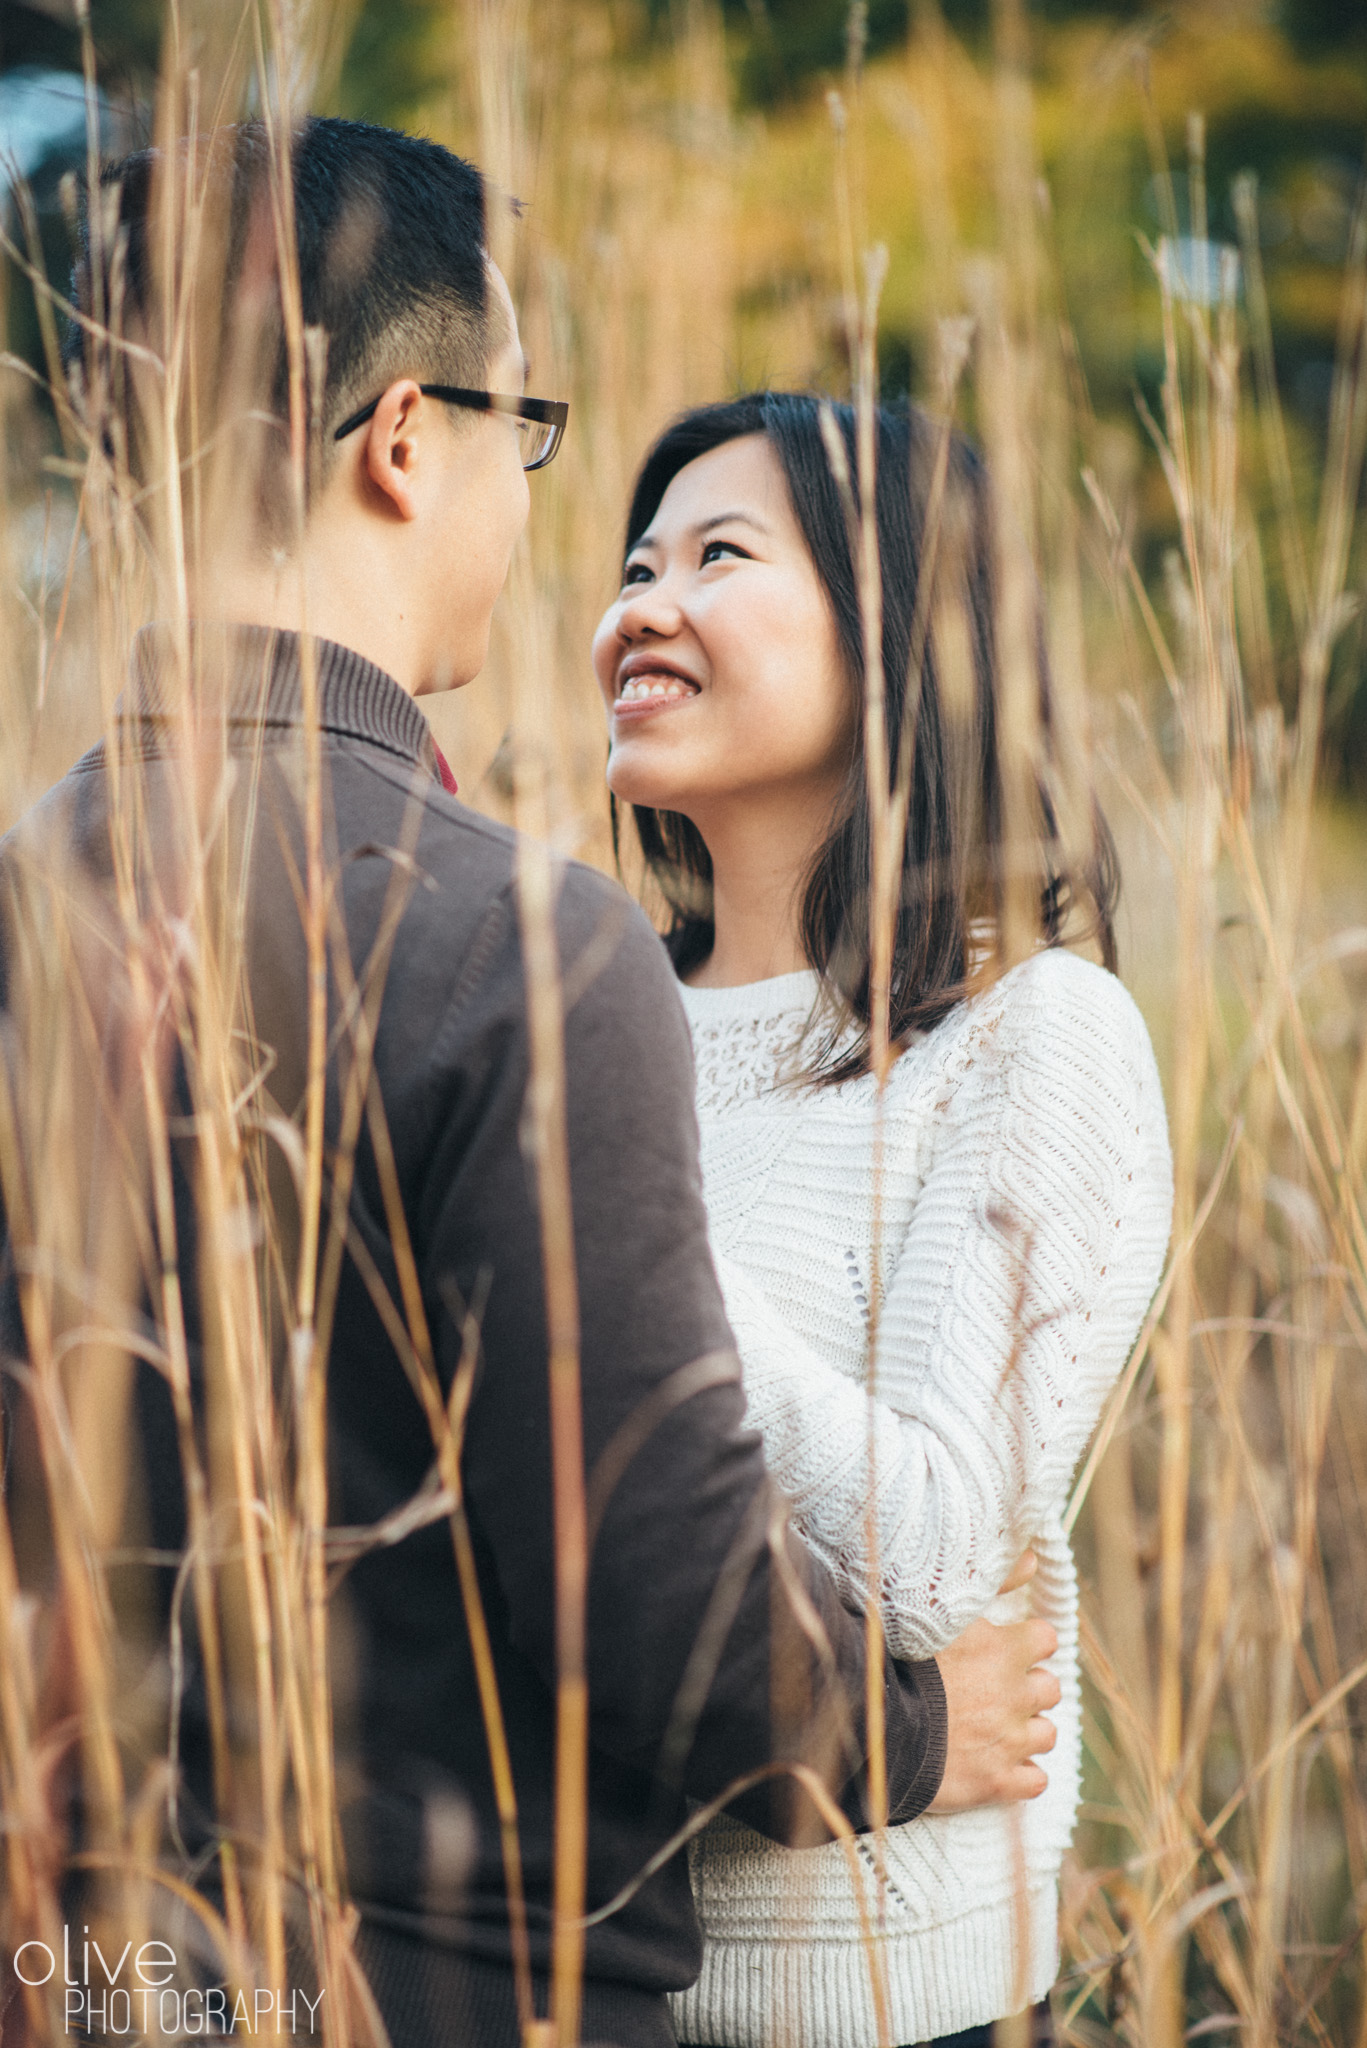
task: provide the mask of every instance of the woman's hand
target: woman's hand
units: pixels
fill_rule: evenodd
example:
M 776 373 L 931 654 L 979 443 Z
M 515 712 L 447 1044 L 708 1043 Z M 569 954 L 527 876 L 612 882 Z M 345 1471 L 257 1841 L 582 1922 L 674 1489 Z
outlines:
M 1047 1775 L 1031 1758 L 1051 1751 L 1058 1736 L 1046 1713 L 1061 1699 L 1058 1680 L 1040 1665 L 1058 1649 L 1058 1637 L 1051 1624 L 1038 1619 L 998 1626 L 980 1618 L 936 1656 L 949 1709 L 945 1775 L 930 1812 L 955 1812 L 986 1804 L 1007 1803 L 1037 1797 L 1046 1787 Z M 1015 1590 L 1033 1577 L 1038 1563 L 1027 1550 L 1000 1589 L 1004 1593 Z
M 1029 1582 L 1036 1576 L 1038 1569 L 1038 1559 L 1032 1549 L 1026 1549 L 1017 1561 L 998 1590 L 998 1596 L 1005 1595 L 1015 1591 Z

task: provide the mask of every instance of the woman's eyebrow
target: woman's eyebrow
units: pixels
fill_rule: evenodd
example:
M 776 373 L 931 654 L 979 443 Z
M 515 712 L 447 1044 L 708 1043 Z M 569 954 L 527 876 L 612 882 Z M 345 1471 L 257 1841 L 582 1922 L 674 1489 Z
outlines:
M 756 530 L 767 535 L 772 535 L 773 529 L 751 512 L 737 509 L 715 514 L 690 529 L 693 535 L 700 537 L 721 524 L 737 522 L 744 523 Z
M 768 536 L 772 536 L 773 530 L 753 514 L 742 510 L 730 510 L 713 515 L 686 530 L 691 538 L 700 538 L 716 527 L 730 522 L 741 522 Z M 628 560 L 642 549 L 658 549 L 662 544 L 652 532 L 648 531 L 638 538 L 628 552 Z

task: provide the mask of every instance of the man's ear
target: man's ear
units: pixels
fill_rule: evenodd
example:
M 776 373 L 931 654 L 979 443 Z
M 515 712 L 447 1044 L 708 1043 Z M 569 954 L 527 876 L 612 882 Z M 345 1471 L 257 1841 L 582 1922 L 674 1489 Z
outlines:
M 363 456 L 363 471 L 370 484 L 379 490 L 402 520 L 413 520 L 417 515 L 418 507 L 414 486 L 419 460 L 419 426 L 427 404 L 416 380 L 402 379 L 389 386 L 380 399 L 367 430 Z

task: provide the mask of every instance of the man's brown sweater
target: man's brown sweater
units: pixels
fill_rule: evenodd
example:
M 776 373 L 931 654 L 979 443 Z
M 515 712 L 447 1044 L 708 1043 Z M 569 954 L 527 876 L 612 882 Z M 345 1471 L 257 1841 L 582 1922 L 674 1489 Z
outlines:
M 587 1902 L 592 1913 L 639 1875 L 688 1810 L 779 1755 L 812 1760 L 857 1828 L 865 1825 L 863 1631 L 812 1558 L 790 1538 L 785 1553 L 830 1646 L 814 1651 L 768 1543 L 768 1482 L 758 1436 L 743 1426 L 743 1397 L 708 1247 L 699 1179 L 688 1034 L 664 951 L 645 918 L 598 872 L 567 864 L 554 911 L 564 987 L 569 1144 L 579 1301 L 585 1471 L 600 1478 L 588 1597 L 590 1760 Z M 536 1174 L 524 1140 L 530 1060 L 512 836 L 444 792 L 423 713 L 388 676 L 341 646 L 317 645 L 329 851 L 351 961 L 359 973 L 372 954 L 397 867 L 407 896 L 384 979 L 373 1055 L 408 1229 L 444 1385 L 460 1359 L 459 1304 L 483 1301 L 480 1358 L 465 1433 L 464 1487 L 515 1779 L 533 1958 L 547 1964 L 551 1916 L 556 1644 L 547 1338 Z M 480 1706 L 447 1525 L 439 1520 L 353 1564 L 338 1592 L 338 1737 L 349 1869 L 396 2040 L 450 2030 L 450 2015 L 403 2005 L 395 1956 L 458 1955 L 476 1960 L 471 1982 L 507 1976 L 509 1933 L 498 1825 Z M 301 1118 L 306 1058 L 306 952 L 298 905 L 302 723 L 298 641 L 247 627 L 229 635 L 228 737 L 238 764 L 228 834 L 245 852 L 246 979 L 275 1107 Z M 414 1498 L 433 1467 L 432 1436 L 374 1301 L 375 1276 L 401 1297 L 375 1155 L 361 1138 L 329 1365 L 330 1524 L 372 1526 Z M 644 2044 L 671 2039 L 662 1995 L 696 1976 L 701 1952 L 684 1857 L 677 1854 L 587 1935 L 585 2037 Z M 60 844 L 100 889 L 111 889 L 109 766 L 95 748 L 6 844 L 10 877 Z M 934 1663 L 884 1670 L 890 1810 L 909 1819 L 934 1796 L 944 1763 L 945 1703 Z M 176 724 L 160 694 L 155 643 L 144 643 L 122 729 L 142 776 L 154 865 L 174 869 L 176 833 L 169 762 Z M 174 1553 L 184 1546 L 184 1502 L 166 1383 L 144 1368 L 137 1397 L 154 1545 Z M 193 1646 L 180 1739 L 187 1846 L 210 1839 L 207 1745 Z M 812 1809 L 781 1779 L 741 1796 L 734 1810 L 775 1836 L 811 1826 Z M 182 1252 L 194 1335 L 193 1136 L 181 1140 Z M 442 1852 L 443 1816 L 474 1816 L 474 1862 L 460 1875 Z M 483 1992 L 473 1995 L 461 2040 L 513 2041 Z M 340 1031 L 328 1082 L 328 1138 L 335 1142 L 349 1038 Z

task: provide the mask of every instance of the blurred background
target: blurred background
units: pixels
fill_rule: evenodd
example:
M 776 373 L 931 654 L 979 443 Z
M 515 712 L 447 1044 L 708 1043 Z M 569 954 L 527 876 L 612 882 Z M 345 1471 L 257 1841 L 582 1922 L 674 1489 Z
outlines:
M 1168 1085 L 1179 1187 L 1172 1270 L 1078 1504 L 1077 1539 L 1088 1590 L 1089 1793 L 1068 1890 L 1060 2020 L 1069 2041 L 1151 2048 L 1199 2038 L 1366 2044 L 1367 1702 L 1367 1228 L 1367 705 L 1360 500 L 1366 426 L 1363 165 L 1367 128 L 1367 8 L 1358 0 L 1176 0 L 1168 6 L 967 0 L 343 0 L 326 10 L 282 4 L 294 104 L 422 131 L 480 161 L 504 194 L 491 234 L 517 296 L 535 392 L 572 402 L 565 451 L 542 477 L 486 676 L 428 710 L 469 803 L 545 831 L 559 850 L 611 866 L 601 717 L 587 656 L 592 627 L 614 588 L 629 483 L 649 440 L 677 409 L 759 383 L 851 392 L 852 335 L 870 250 L 888 252 L 873 323 L 882 396 L 942 403 L 946 362 L 969 359 L 954 402 L 970 433 L 1027 452 L 1020 504 L 1048 606 L 1054 668 L 1122 849 L 1121 970 L 1149 1019 Z M 99 732 L 80 462 L 43 387 L 60 318 L 33 273 L 66 290 L 75 193 L 92 125 L 107 152 L 150 137 L 160 67 L 202 68 L 204 108 L 241 24 L 230 7 L 168 12 L 160 0 L 91 0 L 89 84 L 72 0 L 0 0 L 0 206 L 5 234 L 0 643 L 0 823 L 7 825 Z
M 535 388 L 576 399 L 573 457 L 577 632 L 611 591 L 620 514 L 636 458 L 674 408 L 760 382 L 849 390 L 829 91 L 847 87 L 852 35 L 861 54 L 862 239 L 887 246 L 891 263 L 878 317 L 879 380 L 885 397 L 929 395 L 938 321 L 964 308 L 963 260 L 997 242 L 1001 133 L 990 0 L 723 0 L 339 0 L 307 83 L 312 109 L 408 127 L 495 164 L 523 209 L 506 255 L 535 345 Z M 1344 268 L 1367 131 L 1367 8 L 1357 0 L 1193 0 L 1176 6 L 1036 0 L 1028 24 L 1039 206 L 1047 210 L 1054 310 L 1069 322 L 1082 449 L 1126 523 L 1140 570 L 1152 581 L 1178 537 L 1178 519 L 1135 398 L 1159 412 L 1163 364 L 1159 294 L 1149 253 L 1167 228 L 1154 131 L 1170 157 L 1180 265 L 1190 283 L 1205 260 L 1214 298 L 1221 250 L 1239 243 L 1230 187 L 1241 172 L 1257 177 L 1257 228 L 1293 482 L 1303 511 L 1315 505 L 1328 425 Z M 60 281 L 71 263 L 60 181 L 86 160 L 86 116 L 76 0 L 0 0 L 0 194 L 18 173 L 30 182 L 48 270 Z M 163 30 L 163 0 L 92 0 L 101 144 L 110 152 L 149 138 Z M 7 488 L 32 544 L 15 567 L 26 586 L 58 586 L 72 494 L 40 479 L 42 457 L 58 452 L 50 415 L 14 404 L 24 388 L 10 377 Z M 1367 699 L 1360 620 L 1338 641 L 1327 709 L 1328 783 L 1346 797 L 1367 789 Z M 31 288 L 11 263 L 5 283 L 8 348 L 39 370 L 43 351 Z M 1191 114 L 1204 120 L 1204 226 L 1195 231 L 1186 135 Z M 536 522 L 547 562 L 564 549 L 547 513 L 551 477 L 539 483 Z M 585 637 L 576 646 L 564 687 L 586 689 Z M 478 748 L 464 764 L 468 787 L 487 773 Z M 1283 593 L 1276 563 L 1265 581 L 1274 613 Z M 1291 679 L 1274 673 L 1260 679 L 1276 695 Z

